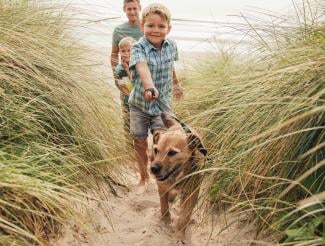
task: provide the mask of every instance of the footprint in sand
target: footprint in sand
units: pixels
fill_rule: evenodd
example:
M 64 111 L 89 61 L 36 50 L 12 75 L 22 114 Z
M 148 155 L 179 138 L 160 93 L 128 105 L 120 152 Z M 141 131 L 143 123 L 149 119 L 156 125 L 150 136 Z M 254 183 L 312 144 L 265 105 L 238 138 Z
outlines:
M 134 202 L 130 204 L 132 209 L 134 209 L 134 211 L 139 212 L 140 212 L 147 209 L 158 208 L 160 203 L 149 200 L 140 200 L 138 201 L 134 201 Z

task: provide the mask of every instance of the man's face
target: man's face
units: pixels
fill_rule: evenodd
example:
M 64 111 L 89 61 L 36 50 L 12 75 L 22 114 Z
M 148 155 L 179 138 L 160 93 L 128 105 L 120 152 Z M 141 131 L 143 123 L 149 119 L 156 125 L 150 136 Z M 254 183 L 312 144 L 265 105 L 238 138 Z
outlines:
M 160 48 L 162 43 L 170 31 L 171 28 L 166 20 L 159 15 L 157 14 L 149 14 L 146 18 L 144 23 L 142 25 L 144 35 L 149 42 L 155 46 L 155 47 Z
M 130 22 L 136 22 L 138 21 L 140 17 L 139 16 L 141 9 L 140 5 L 136 2 L 128 2 L 130 3 L 126 3 L 123 9 L 126 14 L 127 17 Z

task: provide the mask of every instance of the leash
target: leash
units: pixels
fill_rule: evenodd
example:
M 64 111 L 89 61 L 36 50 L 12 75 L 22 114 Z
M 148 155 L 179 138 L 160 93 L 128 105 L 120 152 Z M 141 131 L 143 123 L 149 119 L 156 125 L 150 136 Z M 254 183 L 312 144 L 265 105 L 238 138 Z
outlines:
M 178 118 L 172 110 L 171 107 L 158 98 L 155 98 L 155 101 L 158 106 L 161 110 L 163 112 L 169 115 L 175 119 L 181 126 L 186 133 L 188 133 L 193 134 L 193 132 L 191 130 L 185 123 L 178 119 Z M 200 151 L 198 152 L 202 153 L 206 158 L 208 153 L 206 149 L 200 139 L 198 147 L 196 148 Z M 145 90 L 146 91 L 150 91 L 153 97 L 154 97 L 154 88 L 150 88 Z

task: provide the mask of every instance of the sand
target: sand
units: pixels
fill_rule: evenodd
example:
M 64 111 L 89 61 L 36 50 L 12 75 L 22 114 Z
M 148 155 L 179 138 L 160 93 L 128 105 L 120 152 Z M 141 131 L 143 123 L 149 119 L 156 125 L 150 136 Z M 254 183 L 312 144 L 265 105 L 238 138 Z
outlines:
M 128 179 L 130 190 L 119 186 L 115 186 L 118 196 L 110 194 L 107 196 L 102 195 L 102 201 L 90 201 L 85 198 L 85 202 L 88 206 L 82 209 L 79 208 L 82 213 L 78 221 L 72 221 L 63 228 L 61 234 L 54 239 L 49 243 L 56 246 L 78 246 L 82 245 L 103 246 L 150 246 L 155 245 L 160 246 L 183 245 L 174 239 L 173 234 L 175 223 L 177 217 L 178 205 L 177 201 L 173 204 L 171 210 L 173 222 L 169 227 L 160 221 L 160 207 L 157 186 L 153 178 L 150 179 L 148 190 L 143 193 L 138 193 L 135 184 L 137 179 L 134 173 L 129 173 Z M 199 246 L 204 245 L 249 245 L 248 241 L 253 239 L 254 233 L 252 228 L 241 223 L 237 217 L 221 214 L 217 214 L 211 215 L 204 219 L 201 209 L 196 209 L 186 233 L 187 240 L 186 245 L 195 245 Z M 109 187 L 104 182 L 101 186 L 102 194 L 107 193 Z
M 173 221 L 171 225 L 167 226 L 160 221 L 160 209 L 159 198 L 155 181 L 151 177 L 148 189 L 145 193 L 139 194 L 135 186 L 137 182 L 137 177 L 133 170 L 127 170 L 126 182 L 128 189 L 119 186 L 115 186 L 118 196 L 112 195 L 107 184 L 105 183 L 100 184 L 100 189 L 95 192 L 96 196 L 100 195 L 99 200 L 92 200 L 85 198 L 83 202 L 88 206 L 74 205 L 80 216 L 72 220 L 62 228 L 61 234 L 55 236 L 50 240 L 49 244 L 54 246 L 79 246 L 83 245 L 100 246 L 153 246 L 163 246 L 182 245 L 173 238 L 173 230 L 177 217 L 178 205 L 177 201 L 172 206 L 171 212 Z M 186 233 L 187 241 L 186 245 L 221 245 L 238 246 L 249 245 L 249 240 L 254 239 L 254 228 L 242 223 L 238 217 L 233 215 L 225 215 L 225 213 L 214 214 L 206 217 L 202 210 L 197 207 Z M 199 57 L 205 57 L 206 54 L 182 53 L 178 69 L 191 69 L 200 61 Z M 98 60 L 103 62 L 99 70 L 106 77 L 106 81 L 114 88 L 111 71 L 106 55 L 101 52 Z M 114 94 L 118 95 L 117 88 Z

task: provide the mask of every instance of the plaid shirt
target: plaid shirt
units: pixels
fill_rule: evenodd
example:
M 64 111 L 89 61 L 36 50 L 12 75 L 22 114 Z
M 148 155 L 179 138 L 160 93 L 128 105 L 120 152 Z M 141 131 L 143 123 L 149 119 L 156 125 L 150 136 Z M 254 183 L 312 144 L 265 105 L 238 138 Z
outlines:
M 129 67 L 133 74 L 132 77 L 133 90 L 131 92 L 129 100 L 129 104 L 134 106 L 151 115 L 159 115 L 163 110 L 159 105 L 160 103 L 165 105 L 170 108 L 172 91 L 172 84 L 173 74 L 172 76 L 174 61 L 178 61 L 178 53 L 176 43 L 170 39 L 166 39 L 163 43 L 160 49 L 156 48 L 145 39 L 147 38 L 143 37 L 131 48 L 131 55 Z M 142 62 L 147 63 L 151 74 L 151 77 L 155 86 L 159 92 L 159 98 L 151 102 L 144 101 L 144 88 L 141 82 L 140 77 L 135 68 L 135 65 Z

